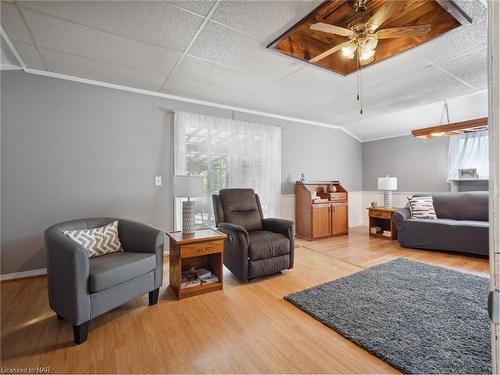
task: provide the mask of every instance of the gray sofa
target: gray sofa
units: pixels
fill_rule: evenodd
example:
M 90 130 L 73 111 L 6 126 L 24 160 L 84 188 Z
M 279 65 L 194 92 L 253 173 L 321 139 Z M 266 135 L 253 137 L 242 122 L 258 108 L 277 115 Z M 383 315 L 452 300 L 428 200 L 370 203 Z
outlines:
M 488 193 L 489 192 L 460 192 L 456 193 L 415 194 L 415 196 L 432 196 L 435 210 L 438 219 L 433 220 L 423 219 L 411 219 L 410 210 L 408 206 L 393 213 L 393 219 L 396 223 L 398 231 L 398 239 L 401 246 L 411 248 L 434 250 L 454 251 L 464 253 L 483 255 L 488 255 L 489 251 Z
M 215 219 L 218 230 L 227 234 L 224 245 L 224 265 L 241 281 L 248 281 L 262 276 L 274 274 L 286 269 L 293 269 L 294 255 L 294 241 L 293 222 L 288 220 L 270 218 L 264 219 L 259 198 L 252 189 L 222 189 L 219 193 L 212 196 L 213 200 Z
M 73 220 L 57 224 L 45 230 L 45 244 L 47 259 L 48 291 L 49 305 L 56 313 L 58 319 L 63 319 L 73 324 L 74 340 L 78 345 L 87 339 L 90 320 L 142 294 L 149 293 L 149 305 L 157 303 L 163 276 L 163 246 L 164 238 L 162 232 L 150 226 L 132 221 L 107 217 Z M 76 230 L 100 227 L 108 224 L 118 219 L 119 237 L 124 251 L 90 258 L 84 248 L 62 232 L 66 230 Z

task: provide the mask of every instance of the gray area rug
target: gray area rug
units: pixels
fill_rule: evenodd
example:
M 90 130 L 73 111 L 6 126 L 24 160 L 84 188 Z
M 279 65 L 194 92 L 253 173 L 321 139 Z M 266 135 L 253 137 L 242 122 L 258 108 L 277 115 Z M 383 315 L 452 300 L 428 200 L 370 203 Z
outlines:
M 478 374 L 491 373 L 490 326 L 487 311 L 488 279 L 400 258 L 362 271 L 355 274 L 286 296 L 287 300 L 347 338 L 404 373 L 415 374 L 458 374 Z

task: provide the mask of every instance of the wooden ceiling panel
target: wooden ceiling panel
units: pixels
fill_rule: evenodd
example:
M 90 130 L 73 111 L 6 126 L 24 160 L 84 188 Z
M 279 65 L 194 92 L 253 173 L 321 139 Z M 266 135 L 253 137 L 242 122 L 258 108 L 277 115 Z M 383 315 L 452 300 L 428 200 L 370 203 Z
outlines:
M 379 40 L 375 52 L 373 64 L 429 41 L 461 25 L 460 21 L 439 4 L 444 2 L 451 3 L 451 0 L 367 0 L 366 9 L 361 18 L 361 14 L 355 11 L 356 1 L 350 0 L 330 0 L 323 3 L 268 46 L 294 58 L 307 61 L 333 47 L 349 40 L 349 38 L 309 29 L 312 24 L 321 22 L 349 29 L 354 25 L 366 22 L 374 14 L 388 1 L 403 1 L 407 3 L 401 11 L 388 18 L 377 30 L 396 27 L 423 25 L 431 25 L 431 31 L 424 36 L 417 36 Z M 348 59 L 338 52 L 314 63 L 315 65 L 346 75 L 358 70 L 356 59 Z M 453 3 L 454 8 L 460 9 Z

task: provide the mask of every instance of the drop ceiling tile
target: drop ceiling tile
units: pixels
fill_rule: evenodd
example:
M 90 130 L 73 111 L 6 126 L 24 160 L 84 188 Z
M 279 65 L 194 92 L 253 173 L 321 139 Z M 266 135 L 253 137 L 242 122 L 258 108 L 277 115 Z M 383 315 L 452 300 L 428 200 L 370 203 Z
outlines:
M 230 66 L 236 69 L 246 71 L 250 74 L 256 73 L 263 76 L 267 76 L 271 79 L 277 79 L 283 77 L 304 65 L 304 63 L 291 59 L 267 49 L 264 42 L 260 42 L 250 37 L 213 22 L 208 22 L 190 49 L 188 54 L 222 64 Z
M 487 16 L 488 11 L 487 8 L 482 1 L 478 0 L 453 0 L 473 21 L 485 19 Z
M 386 82 L 388 82 L 421 70 L 431 65 L 427 60 L 418 57 L 407 52 L 402 53 L 391 57 L 373 65 L 369 65 L 362 70 L 363 82 L 364 87 L 367 88 Z M 351 74 L 356 76 L 356 73 Z
M 106 31 L 118 34 L 132 39 L 178 51 L 184 51 L 204 19 L 173 7 L 164 2 L 152 1 L 131 1 L 127 2 L 115 1 L 30 1 L 20 3 L 21 7 L 45 13 Z
M 407 134 L 409 135 L 412 129 L 422 128 L 440 124 L 443 108 L 443 102 L 439 101 L 391 113 L 373 117 L 343 126 L 347 130 L 351 132 L 363 140 Z M 462 121 L 480 117 L 488 116 L 488 97 L 487 92 L 483 91 L 469 95 L 453 98 L 447 101 L 449 106 L 450 120 L 452 122 Z
M 410 52 L 418 57 L 425 58 L 435 63 L 438 63 L 456 58 L 464 55 L 474 50 L 482 49 L 487 47 L 487 18 L 473 20 L 472 24 L 461 26 L 429 42 L 414 48 Z
M 293 116 L 319 104 L 335 98 L 339 98 L 350 94 L 354 95 L 356 87 L 356 79 L 354 75 L 347 77 L 343 77 L 319 68 L 308 65 L 289 75 L 276 83 L 257 92 L 242 102 L 241 106 L 263 111 L 282 113 L 289 116 Z
M 279 1 L 273 0 L 271 1 L 223 1 L 219 4 L 211 18 L 219 22 L 256 37 L 269 43 L 317 7 L 323 1 L 313 1 L 309 0 L 299 1 Z
M 213 6 L 217 2 L 214 0 L 199 0 L 195 1 L 189 0 L 181 0 L 177 1 L 168 1 L 166 2 L 172 5 L 203 16 L 207 16 Z
M 268 78 L 257 75 L 250 75 L 245 72 L 189 56 L 186 56 L 180 66 L 170 78 L 164 91 L 167 93 L 226 104 L 235 104 L 259 89 L 268 82 Z
M 117 84 L 141 89 L 157 91 L 165 77 L 160 76 L 152 73 L 98 61 L 41 48 L 40 51 L 47 66 L 49 71 L 65 74 L 78 77 Z
M 46 69 L 42 60 L 39 53 L 34 45 L 17 42 L 14 42 L 14 46 L 16 50 L 27 67 L 34 69 L 42 70 Z
M 471 93 L 473 90 L 452 77 L 436 68 L 431 66 L 420 71 L 383 84 L 378 85 L 364 91 L 362 96 L 363 100 L 364 115 L 359 114 L 360 104 L 353 98 L 347 97 L 337 101 L 333 101 L 322 106 L 318 107 L 318 109 L 333 113 L 341 112 L 342 114 L 351 118 L 349 121 L 360 121 L 372 116 L 384 113 L 388 113 L 424 104 L 434 101 L 447 99 Z
M 487 48 L 476 51 L 457 59 L 445 62 L 439 65 L 442 68 L 473 86 L 479 89 L 484 89 L 488 87 L 487 74 Z
M 351 119 L 351 117 L 345 115 L 341 112 L 334 113 L 325 111 L 321 109 L 315 108 L 316 109 L 311 109 L 297 115 L 295 117 L 311 121 L 315 121 L 331 125 L 337 125 Z
M 1 1 L 0 16 L 1 14 L 1 25 L 7 34 L 9 38 L 12 42 L 16 41 L 30 44 L 34 44 L 25 25 L 15 5 L 12 3 Z
M 165 49 L 148 45 L 119 36 L 111 34 L 42 14 L 28 10 L 23 10 L 27 22 L 33 34 L 36 44 L 41 47 L 88 58 L 121 65 L 136 69 L 141 69 L 162 76 L 169 73 L 180 57 L 180 52 Z

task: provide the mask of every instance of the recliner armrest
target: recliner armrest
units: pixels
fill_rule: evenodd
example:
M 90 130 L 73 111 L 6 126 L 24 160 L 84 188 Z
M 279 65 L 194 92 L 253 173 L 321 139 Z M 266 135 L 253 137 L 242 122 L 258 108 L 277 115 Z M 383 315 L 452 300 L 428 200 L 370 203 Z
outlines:
M 246 241 L 248 245 L 249 239 L 248 233 L 247 231 L 244 227 L 237 225 L 229 223 L 219 223 L 217 227 L 218 229 L 224 233 L 228 234 L 228 238 L 231 234 L 235 235 L 239 234 L 243 236 L 246 240 Z
M 293 228 L 294 222 L 289 220 L 274 218 L 267 218 L 262 220 L 263 230 L 269 231 L 282 234 L 292 240 L 293 234 Z

